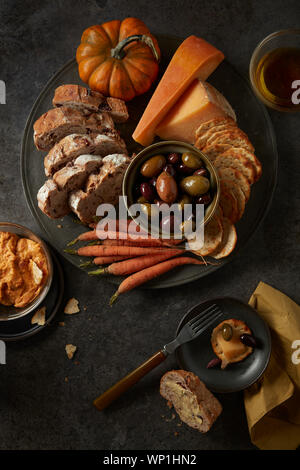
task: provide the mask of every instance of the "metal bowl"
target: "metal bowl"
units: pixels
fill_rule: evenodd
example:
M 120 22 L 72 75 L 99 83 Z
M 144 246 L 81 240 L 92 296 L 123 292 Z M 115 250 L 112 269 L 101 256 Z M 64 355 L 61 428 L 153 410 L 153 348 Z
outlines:
M 220 194 L 220 184 L 217 172 L 208 157 L 198 149 L 188 143 L 177 141 L 163 141 L 161 142 L 155 143 L 145 148 L 135 156 L 127 168 L 123 181 L 123 192 L 124 203 L 130 216 L 134 219 L 134 217 L 130 211 L 130 206 L 136 202 L 134 196 L 134 188 L 137 178 L 137 174 L 143 163 L 151 157 L 158 154 L 164 154 L 173 152 L 182 153 L 189 151 L 197 154 L 201 158 L 210 174 L 211 187 L 214 194 L 213 200 L 206 209 L 204 219 L 204 227 L 213 216 L 218 206 Z M 148 230 L 148 225 L 144 227 Z
M 0 222 L 0 231 L 8 232 L 16 234 L 22 238 L 27 238 L 39 243 L 43 250 L 46 257 L 48 269 L 48 277 L 42 289 L 37 297 L 29 304 L 25 307 L 21 308 L 17 308 L 13 306 L 5 306 L 0 303 L 0 321 L 5 321 L 17 319 L 31 313 L 33 311 L 38 307 L 45 298 L 51 286 L 53 275 L 53 268 L 52 259 L 49 251 L 45 243 L 36 235 L 27 228 L 23 226 L 17 224 L 6 222 Z

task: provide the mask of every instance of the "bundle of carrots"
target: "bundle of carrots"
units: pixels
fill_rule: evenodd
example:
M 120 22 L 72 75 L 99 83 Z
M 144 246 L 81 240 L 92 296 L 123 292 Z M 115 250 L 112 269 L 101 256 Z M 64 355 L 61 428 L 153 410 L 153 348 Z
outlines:
M 101 267 L 88 273 L 94 275 L 108 274 L 118 276 L 130 275 L 122 281 L 117 290 L 110 300 L 110 306 L 116 300 L 119 295 L 129 291 L 146 282 L 169 271 L 177 266 L 188 264 L 193 264 L 200 265 L 207 264 L 205 260 L 186 256 L 178 256 L 183 254 L 182 248 L 175 247 L 183 240 L 168 239 L 170 240 L 152 238 L 146 233 L 141 230 L 139 234 L 130 232 L 125 230 L 130 221 L 123 220 L 118 222 L 116 231 L 108 231 L 98 227 L 82 234 L 76 239 L 69 244 L 69 246 L 74 244 L 79 241 L 86 241 L 91 243 L 76 250 L 70 249 L 64 250 L 69 253 L 81 256 L 94 257 L 94 260 L 80 266 L 97 265 L 106 265 L 106 267 Z

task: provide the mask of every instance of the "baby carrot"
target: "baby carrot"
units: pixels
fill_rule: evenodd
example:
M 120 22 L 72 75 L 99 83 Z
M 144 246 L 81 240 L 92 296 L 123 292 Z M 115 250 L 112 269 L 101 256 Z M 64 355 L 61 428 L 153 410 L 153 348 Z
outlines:
M 148 234 L 133 235 L 135 234 L 128 234 L 125 232 L 111 231 L 107 231 L 96 229 L 91 231 L 85 232 L 81 234 L 77 237 L 77 241 L 84 241 L 100 239 L 120 239 L 124 240 L 125 239 L 137 240 L 150 238 L 146 235 Z
M 122 261 L 128 259 L 128 256 L 123 256 L 117 255 L 115 256 L 109 256 L 95 257 L 93 261 L 93 263 L 97 265 L 101 265 L 113 263 L 120 261 Z
M 101 244 L 107 246 L 130 246 L 151 247 L 165 247 L 174 246 L 176 245 L 172 242 L 175 240 L 171 240 L 151 239 L 150 238 L 146 239 L 135 240 L 129 239 L 124 240 L 118 239 L 119 240 L 114 240 L 106 239 L 108 240 L 103 240 Z
M 132 257 L 136 256 L 157 254 L 160 253 L 160 254 L 167 251 L 173 251 L 176 253 L 182 253 L 182 250 L 171 249 L 167 248 L 153 247 L 139 247 L 117 246 L 111 246 L 96 245 L 92 246 L 87 246 L 81 247 L 77 250 L 68 250 L 69 253 L 76 254 L 80 256 L 111 256 L 118 255 Z
M 139 232 L 143 232 L 147 233 L 146 230 L 139 225 L 135 223 L 132 219 L 122 219 L 120 220 L 116 220 L 115 223 L 116 231 L 122 231 L 134 233 Z M 109 223 L 108 221 L 104 222 L 100 221 L 101 222 L 96 222 L 89 224 L 89 228 L 96 229 L 97 227 L 101 230 L 105 230 L 109 227 Z
M 140 285 L 178 266 L 186 264 L 192 264 L 203 265 L 205 262 L 189 257 L 178 257 L 180 258 L 171 259 L 147 268 L 133 274 L 125 279 L 120 285 L 118 289 L 115 294 L 111 297 L 110 302 L 110 306 L 116 300 L 119 295 L 126 292 L 131 290 Z
M 104 274 L 121 275 L 125 275 L 140 271 L 161 262 L 177 255 L 179 253 L 167 253 L 169 252 L 161 254 L 140 256 L 140 257 L 128 259 L 124 261 L 114 263 L 109 266 L 93 271 L 91 271 L 87 274 L 93 275 Z
M 124 232 L 118 232 L 93 230 L 81 234 L 75 241 L 86 241 L 103 239 L 108 244 L 109 241 L 116 240 L 120 240 L 121 244 L 127 244 L 124 242 L 129 241 L 135 243 L 142 246 L 159 246 L 178 245 L 183 241 L 180 239 L 169 239 L 151 238 L 148 234 L 143 234 L 139 235 L 127 234 Z M 70 246 L 75 242 L 71 242 L 68 246 Z

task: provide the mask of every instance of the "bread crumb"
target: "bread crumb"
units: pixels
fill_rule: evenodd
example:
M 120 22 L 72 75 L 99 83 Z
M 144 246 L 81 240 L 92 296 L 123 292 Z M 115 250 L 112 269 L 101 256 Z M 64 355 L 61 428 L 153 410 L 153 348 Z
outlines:
M 64 377 L 66 378 L 64 379 L 67 384 L 69 380 L 68 377 Z
M 174 436 L 176 437 L 180 434 L 178 432 L 174 432 Z
M 76 346 L 71 344 L 67 344 L 65 347 L 66 353 L 69 359 L 72 359 L 77 349 L 77 347 Z
M 87 306 L 85 306 L 83 308 L 85 312 L 87 310 Z
M 31 324 L 38 324 L 36 325 L 41 326 L 45 325 L 46 319 L 46 307 L 44 306 L 36 311 L 31 320 Z
M 178 425 L 176 426 L 181 427 L 182 426 L 182 422 L 176 424 Z
M 64 313 L 67 314 L 74 314 L 79 312 L 80 310 L 78 306 L 79 303 L 77 299 L 73 298 L 71 298 L 67 303 L 64 309 Z
M 58 228 L 60 229 L 64 227 L 60 224 L 58 224 L 57 227 Z
M 66 324 L 62 321 L 60 322 L 58 322 L 59 327 L 60 326 L 64 326 Z
M 170 418 L 165 417 L 167 416 L 161 415 L 162 419 L 166 420 L 165 421 L 165 422 L 169 422 L 173 421 L 176 417 L 176 416 L 173 412 Z
M 167 406 L 171 409 L 173 406 L 172 402 L 168 400 L 167 402 Z

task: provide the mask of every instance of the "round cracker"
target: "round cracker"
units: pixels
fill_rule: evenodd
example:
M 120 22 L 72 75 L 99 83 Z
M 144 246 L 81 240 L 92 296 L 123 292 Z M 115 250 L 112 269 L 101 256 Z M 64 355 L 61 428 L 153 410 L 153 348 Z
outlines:
M 247 202 L 250 196 L 250 185 L 247 179 L 240 171 L 230 167 L 226 167 L 228 168 L 217 168 L 217 171 L 221 180 L 225 178 L 231 180 L 237 184 L 242 190 L 245 195 L 246 201 Z
M 211 138 L 217 133 L 222 131 L 223 132 L 233 130 L 237 127 L 234 121 L 233 120 L 233 124 L 229 123 L 220 124 L 213 127 L 212 127 L 204 133 L 197 138 L 196 143 L 197 148 L 201 149 L 205 147 L 208 143 Z
M 212 162 L 221 154 L 232 147 L 228 144 L 213 144 L 211 145 L 206 145 L 202 150 L 202 151 Z
M 223 227 L 220 216 L 214 215 L 213 217 L 204 228 L 204 243 L 201 249 L 191 251 L 194 253 L 201 256 L 207 256 L 211 253 L 215 251 L 222 242 L 223 232 Z M 192 244 L 193 240 L 189 242 L 191 248 L 193 248 Z
M 238 219 L 236 220 L 240 220 L 243 215 L 245 209 L 246 201 L 245 195 L 239 186 L 231 180 L 223 179 L 221 182 L 221 189 L 222 187 L 227 190 L 231 190 L 235 197 L 237 201 L 238 213 Z
M 220 259 L 229 256 L 235 248 L 237 241 L 237 235 L 235 227 L 229 219 L 224 216 L 222 221 L 223 225 L 223 234 L 222 241 L 218 248 L 210 255 L 216 259 Z
M 226 150 L 224 153 L 229 154 L 234 156 L 238 155 L 243 157 L 244 158 L 248 159 L 249 163 L 255 168 L 256 175 L 255 176 L 255 181 L 259 181 L 257 180 L 261 177 L 262 171 L 262 166 L 259 160 L 254 153 L 244 148 L 240 147 L 230 147 L 232 148 Z
M 227 188 L 227 189 L 223 186 L 221 189 L 220 195 L 219 206 L 220 206 L 222 210 L 223 216 L 227 218 L 233 223 L 234 223 L 239 220 L 239 213 L 238 206 L 236 198 L 234 194 L 231 190 Z
M 235 147 L 240 147 L 245 148 L 253 153 L 254 148 L 246 134 L 238 128 L 231 131 L 217 133 L 207 141 L 207 145 L 216 144 L 229 144 Z
M 256 179 L 256 171 L 253 165 L 249 161 L 246 157 L 242 156 L 243 155 L 235 154 L 236 155 L 231 154 L 230 150 L 227 150 L 216 158 L 214 162 L 215 167 L 231 167 L 236 169 L 242 172 L 247 179 L 250 185 L 254 183 Z
M 208 140 L 207 139 L 207 144 L 214 143 L 215 140 L 225 135 L 226 134 L 230 133 L 230 135 L 243 138 L 248 139 L 248 136 L 237 126 L 230 126 L 226 128 L 216 129 L 215 132 L 212 132 Z M 215 128 L 212 128 L 212 131 L 214 131 Z M 218 126 L 221 127 L 223 126 Z
M 229 124 L 236 125 L 236 124 L 235 120 L 230 117 L 218 117 L 204 122 L 198 127 L 195 133 L 195 137 L 196 139 L 202 135 L 204 133 L 213 127 L 217 125 L 225 124 Z

